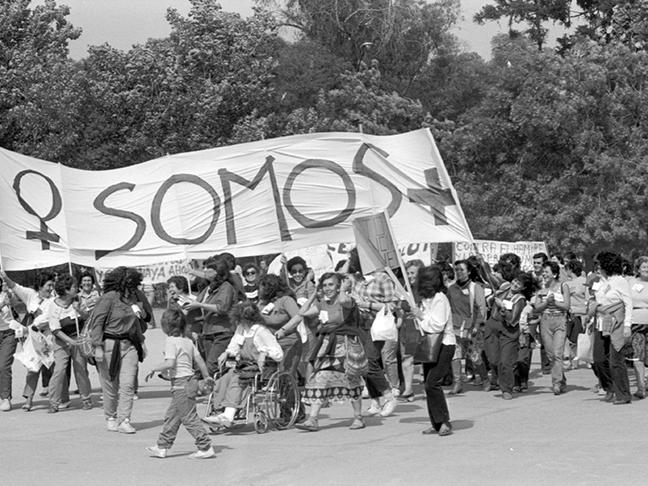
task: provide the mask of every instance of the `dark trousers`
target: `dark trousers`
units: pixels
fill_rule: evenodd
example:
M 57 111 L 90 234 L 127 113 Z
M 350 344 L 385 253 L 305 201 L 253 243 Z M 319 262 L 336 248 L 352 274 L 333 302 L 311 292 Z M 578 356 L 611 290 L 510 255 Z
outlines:
M 444 378 L 451 370 L 451 364 L 455 349 L 455 345 L 442 345 L 437 363 L 424 363 L 423 368 L 425 380 L 425 388 L 428 412 L 432 426 L 438 431 L 443 423 L 450 423 L 450 417 L 444 392 L 443 393 L 442 385 Z
M 630 402 L 631 398 L 629 381 L 627 369 L 625 362 L 625 358 L 623 353 L 616 350 L 610 342 L 609 349 L 609 359 L 610 373 L 612 381 L 612 388 L 617 398 L 615 399 Z M 610 341 L 610 337 L 603 337 L 604 340 Z
M 514 370 L 514 382 L 516 386 L 528 385 L 528 382 L 530 369 L 532 354 L 532 349 L 529 344 L 519 347 L 518 355 Z
M 13 330 L 10 329 L 5 331 L 0 331 L 0 399 L 3 400 L 12 398 L 12 367 L 14 359 L 14 354 L 16 350 L 17 341 Z
M 593 361 L 592 368 L 599 381 L 600 386 L 606 391 L 609 392 L 613 391 L 612 386 L 612 380 L 609 357 L 610 355 L 610 338 L 603 338 L 601 331 L 594 331 L 593 338 Z
M 380 354 L 376 348 L 372 340 L 368 330 L 359 328 L 359 336 L 362 341 L 368 361 L 369 370 L 365 378 L 367 389 L 371 398 L 376 399 L 380 398 L 385 392 L 391 390 L 391 387 L 387 380 L 383 369 L 381 365 Z
M 204 357 L 210 376 L 213 376 L 218 370 L 218 358 L 226 349 L 233 335 L 229 332 L 218 333 L 202 336 L 202 340 L 205 357 Z
M 502 391 L 511 393 L 514 385 L 514 369 L 518 359 L 519 345 L 519 328 L 506 326 L 503 322 L 491 319 L 486 323 L 485 338 L 485 347 L 491 369 L 493 383 L 498 383 Z

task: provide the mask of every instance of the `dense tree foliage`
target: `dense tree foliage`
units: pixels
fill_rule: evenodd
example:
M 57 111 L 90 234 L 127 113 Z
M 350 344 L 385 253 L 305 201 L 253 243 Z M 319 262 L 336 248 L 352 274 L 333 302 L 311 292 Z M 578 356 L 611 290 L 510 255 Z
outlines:
M 553 0 L 549 2 L 494 0 L 479 12 L 477 20 L 512 19 L 511 30 L 524 23 L 529 29 L 495 38 L 490 61 L 462 51 L 450 30 L 458 15 L 458 1 L 380 0 L 259 0 L 255 14 L 247 19 L 224 11 L 212 0 L 193 0 L 188 16 L 169 10 L 170 35 L 121 51 L 107 45 L 91 47 L 86 58 L 75 62 L 68 57 L 68 43 L 80 34 L 67 20 L 68 9 L 49 0 L 33 5 L 27 0 L 0 0 L 0 146 L 34 156 L 89 169 L 120 167 L 172 153 L 291 134 L 321 131 L 361 131 L 374 134 L 395 133 L 430 126 L 456 185 L 473 232 L 479 237 L 508 240 L 544 239 L 555 249 L 594 252 L 606 246 L 628 251 L 646 247 L 646 218 L 648 210 L 648 6 L 636 0 Z M 544 41 L 547 24 L 577 24 L 558 51 Z

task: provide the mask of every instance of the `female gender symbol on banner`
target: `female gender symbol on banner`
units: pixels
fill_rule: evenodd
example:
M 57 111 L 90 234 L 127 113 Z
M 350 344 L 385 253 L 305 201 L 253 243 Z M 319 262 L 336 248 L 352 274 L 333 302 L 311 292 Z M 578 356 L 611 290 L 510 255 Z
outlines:
M 60 212 L 62 208 L 62 198 L 58 189 L 54 183 L 50 178 L 43 174 L 34 170 L 23 170 L 17 174 L 14 179 L 13 188 L 22 207 L 29 213 L 37 217 L 40 223 L 40 231 L 26 231 L 26 238 L 29 240 L 40 240 L 42 245 L 43 250 L 50 250 L 50 242 L 59 242 L 60 238 L 56 233 L 48 232 L 47 222 L 55 218 Z M 24 200 L 21 195 L 20 186 L 22 179 L 26 174 L 35 174 L 45 179 L 48 183 L 50 187 L 52 195 L 52 207 L 47 215 L 41 216 L 33 209 L 31 205 Z

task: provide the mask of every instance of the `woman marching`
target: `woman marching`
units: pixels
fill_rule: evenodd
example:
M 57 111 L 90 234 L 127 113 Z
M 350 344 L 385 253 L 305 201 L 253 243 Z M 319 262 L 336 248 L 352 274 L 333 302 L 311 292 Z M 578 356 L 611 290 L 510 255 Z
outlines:
M 53 348 L 55 364 L 49 388 L 49 413 L 57 413 L 61 403 L 69 402 L 69 380 L 67 376 L 68 363 L 72 362 L 75 378 L 82 401 L 82 409 L 87 410 L 92 409 L 91 388 L 87 367 L 87 360 L 83 356 L 78 348 L 76 339 L 84 321 L 79 311 L 79 305 L 76 300 L 78 291 L 76 279 L 69 275 L 61 275 L 53 286 L 57 296 L 49 302 L 44 312 L 45 317 L 55 338 Z
M 361 376 L 350 370 L 347 363 L 348 347 L 354 342 L 359 344 L 358 315 L 356 304 L 347 293 L 350 288 L 350 281 L 346 280 L 342 285 L 340 275 L 333 273 L 325 273 L 320 279 L 322 298 L 314 302 L 312 297 L 300 312 L 302 316 L 319 317 L 320 325 L 313 360 L 313 373 L 308 377 L 302 401 L 311 405 L 309 416 L 305 422 L 295 425 L 300 429 L 310 431 L 319 431 L 318 416 L 322 405 L 327 401 L 341 401 L 349 399 L 353 407 L 354 419 L 350 427 L 351 430 L 364 428 L 365 424 L 361 413 L 362 403 L 361 399 L 363 384 Z
M 36 317 L 42 316 L 44 310 L 52 297 L 52 293 L 55 278 L 53 274 L 48 272 L 40 273 L 37 276 L 34 288 L 26 288 L 16 283 L 7 276 L 4 272 L 0 270 L 0 276 L 7 286 L 25 304 L 28 318 L 32 322 Z M 47 380 L 48 384 L 51 374 L 50 369 L 42 365 L 38 372 L 28 371 L 23 395 L 26 401 L 22 408 L 25 411 L 31 411 L 33 402 L 33 397 L 38 383 L 38 379 L 41 373 L 43 374 L 43 381 Z M 46 322 L 40 317 L 43 326 L 46 327 Z
M 138 366 L 138 362 L 143 361 L 146 354 L 143 331 L 140 320 L 144 313 L 142 306 L 137 300 L 137 289 L 143 277 L 135 268 L 117 267 L 106 274 L 104 281 L 104 294 L 97 303 L 89 323 L 93 346 L 103 392 L 103 401 L 107 430 L 128 434 L 137 432 L 130 423 Z
M 417 279 L 418 296 L 422 299 L 419 309 L 412 309 L 422 331 L 426 333 L 442 333 L 442 343 L 436 362 L 423 363 L 424 378 L 428 412 L 432 426 L 421 433 L 426 435 L 436 433 L 440 436 L 446 436 L 452 434 L 452 428 L 448 407 L 442 387 L 445 376 L 451 371 L 451 364 L 455 351 L 456 340 L 453 328 L 450 304 L 444 292 L 443 276 L 439 268 L 434 266 L 420 268 Z
M 551 366 L 552 388 L 554 395 L 560 395 L 566 391 L 566 380 L 564 372 L 563 354 L 566 340 L 567 313 L 570 309 L 571 293 L 568 284 L 560 282 L 560 268 L 557 262 L 549 261 L 543 264 L 544 287 L 537 295 L 538 302 L 534 305 L 535 311 L 541 314 L 541 336 L 548 360 Z

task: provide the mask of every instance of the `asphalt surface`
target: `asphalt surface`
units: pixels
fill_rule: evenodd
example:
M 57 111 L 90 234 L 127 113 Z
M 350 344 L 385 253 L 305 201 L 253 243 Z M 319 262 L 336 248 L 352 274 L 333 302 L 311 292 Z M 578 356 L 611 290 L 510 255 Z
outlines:
M 420 434 L 429 424 L 420 383 L 416 402 L 400 404 L 391 418 L 367 418 L 367 429 L 349 431 L 352 415 L 350 404 L 335 404 L 321 412 L 320 432 L 310 433 L 293 429 L 257 435 L 252 425 L 236 427 L 227 433 L 212 435 L 217 457 L 207 460 L 191 460 L 187 456 L 195 450 L 191 436 L 181 427 L 175 446 L 165 460 L 149 458 L 144 448 L 155 444 L 169 399 L 168 383 L 156 378 L 144 384 L 146 369 L 161 359 L 163 335 L 159 328 L 148 331 L 149 358 L 140 368 L 139 400 L 135 402 L 132 423 L 138 432 L 132 436 L 107 432 L 99 402 L 100 392 L 96 370 L 91 369 L 95 408 L 83 412 L 78 396 L 73 396 L 71 409 L 48 415 L 46 399 L 40 399 L 31 413 L 21 411 L 22 399 L 15 399 L 13 411 L 0 414 L 0 486 L 99 485 L 299 485 L 399 485 L 403 484 L 514 485 L 525 484 L 588 485 L 612 482 L 642 484 L 648 476 L 648 400 L 634 401 L 631 405 L 617 406 L 602 402 L 591 390 L 596 381 L 592 371 L 584 367 L 567 373 L 568 393 L 556 397 L 550 391 L 550 377 L 539 374 L 538 353 L 534 354 L 530 391 L 510 401 L 502 400 L 499 392 L 486 392 L 467 384 L 464 394 L 448 398 L 455 433 L 447 438 Z M 14 364 L 14 396 L 20 397 L 25 374 L 21 364 Z

